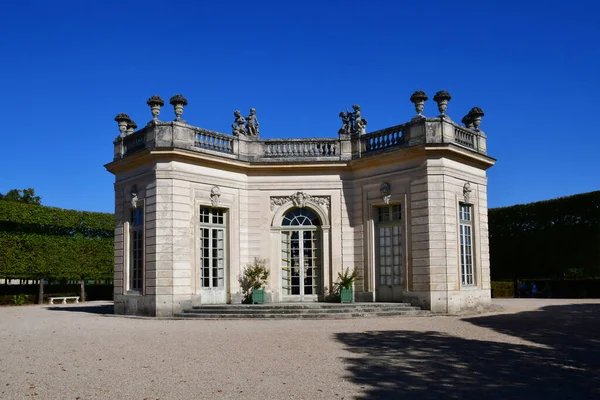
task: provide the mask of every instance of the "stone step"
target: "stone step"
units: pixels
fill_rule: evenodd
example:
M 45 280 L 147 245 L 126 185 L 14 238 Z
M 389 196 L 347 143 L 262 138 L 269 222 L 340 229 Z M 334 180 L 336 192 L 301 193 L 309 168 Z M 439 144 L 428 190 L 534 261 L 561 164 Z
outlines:
M 412 307 L 411 303 L 320 303 L 315 302 L 311 303 L 280 303 L 258 304 L 233 304 L 211 305 L 201 305 L 193 306 L 192 309 L 277 309 L 313 309 L 346 308 L 350 309 L 358 307 L 383 308 L 396 307 Z
M 247 304 L 223 305 L 202 305 L 183 310 L 183 311 L 174 315 L 179 318 L 206 319 L 336 319 L 405 316 L 420 316 L 429 315 L 429 313 L 407 303 L 320 303 L 314 302 L 312 303 L 275 303 L 251 305 Z
M 174 314 L 178 318 L 203 319 L 339 319 L 362 318 L 385 317 L 412 316 L 428 316 L 429 312 L 421 310 L 406 310 L 404 311 L 389 311 L 367 312 L 349 312 L 327 313 L 257 313 L 250 314 L 248 313 L 236 314 L 198 313 L 190 312 Z
M 183 310 L 183 313 L 210 314 L 296 314 L 329 313 L 335 313 L 358 312 L 364 313 L 377 312 L 402 311 L 417 311 L 421 308 L 410 306 L 372 307 L 363 307 L 348 308 L 344 307 L 314 308 L 261 308 L 257 307 L 237 308 L 233 308 L 229 309 L 225 308 L 212 308 L 208 307 L 204 308 L 196 308 Z

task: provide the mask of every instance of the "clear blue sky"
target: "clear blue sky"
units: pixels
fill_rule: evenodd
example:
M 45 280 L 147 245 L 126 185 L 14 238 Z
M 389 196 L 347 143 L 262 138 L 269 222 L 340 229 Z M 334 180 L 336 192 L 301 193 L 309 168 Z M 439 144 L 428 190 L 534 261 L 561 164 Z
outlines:
M 190 124 L 229 133 L 234 110 L 256 107 L 263 137 L 335 137 L 340 124 L 338 112 L 358 102 L 371 131 L 407 121 L 415 114 L 409 98 L 414 90 L 424 90 L 432 98 L 436 90 L 447 89 L 453 96 L 447 112 L 457 122 L 474 105 L 486 111 L 481 128 L 488 134 L 488 153 L 499 161 L 489 172 L 489 206 L 496 207 L 546 199 L 600 189 L 600 22 L 600 1 L 482 1 L 472 2 L 438 1 L 256 1 L 252 2 L 182 1 L 17 1 L 3 3 L 0 12 L 0 115 L 2 119 L 0 161 L 0 193 L 33 186 L 45 205 L 92 211 L 113 212 L 113 176 L 102 166 L 113 159 L 113 140 L 119 132 L 113 116 L 126 111 L 141 127 L 152 118 L 145 100 L 155 93 L 166 99 L 179 92 L 189 99 L 183 116 Z M 439 114 L 431 99 L 423 112 L 429 117 Z M 168 103 L 160 117 L 173 118 L 172 107 Z

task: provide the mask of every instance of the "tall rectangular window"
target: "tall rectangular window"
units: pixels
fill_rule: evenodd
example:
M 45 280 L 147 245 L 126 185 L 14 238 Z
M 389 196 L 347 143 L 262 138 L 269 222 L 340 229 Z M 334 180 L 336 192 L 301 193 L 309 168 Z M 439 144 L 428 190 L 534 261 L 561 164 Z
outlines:
M 201 286 L 204 288 L 224 288 L 225 284 L 225 250 L 226 228 L 226 214 L 225 210 L 204 206 L 200 208 L 200 258 Z
M 144 262 L 144 211 L 143 207 L 139 207 L 132 210 L 130 214 L 130 230 L 129 234 L 130 240 L 130 264 L 129 268 L 130 284 L 130 290 L 142 292 L 143 288 Z
M 472 240 L 473 236 L 472 231 L 473 231 L 472 206 L 468 204 L 459 203 L 459 225 L 460 247 L 461 280 L 463 285 L 474 285 L 473 258 Z

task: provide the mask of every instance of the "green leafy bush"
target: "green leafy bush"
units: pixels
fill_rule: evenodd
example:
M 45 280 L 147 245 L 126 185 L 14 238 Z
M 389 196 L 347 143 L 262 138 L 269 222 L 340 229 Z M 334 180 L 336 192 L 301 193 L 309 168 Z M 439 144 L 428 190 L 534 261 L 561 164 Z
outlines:
M 22 294 L 18 294 L 17 296 L 16 294 L 12 296 L 12 300 L 13 304 L 19 305 L 23 305 L 26 301 L 27 300 L 27 296 Z

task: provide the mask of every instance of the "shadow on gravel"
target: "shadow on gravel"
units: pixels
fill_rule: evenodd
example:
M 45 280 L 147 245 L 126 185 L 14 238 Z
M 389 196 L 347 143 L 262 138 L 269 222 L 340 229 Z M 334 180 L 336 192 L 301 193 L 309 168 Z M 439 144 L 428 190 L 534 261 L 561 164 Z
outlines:
M 88 306 L 83 304 L 78 306 L 61 306 L 49 307 L 46 309 L 53 311 L 61 311 L 76 312 L 98 314 L 114 314 L 114 307 L 112 304 L 106 305 L 90 305 Z
M 466 339 L 436 332 L 392 331 L 373 331 L 361 333 L 339 333 L 334 336 L 354 355 L 343 359 L 351 380 L 365 390 L 358 398 L 411 399 L 524 399 L 600 399 L 600 304 L 585 305 L 552 306 L 516 314 L 463 318 L 464 321 L 541 344 L 546 348 Z

